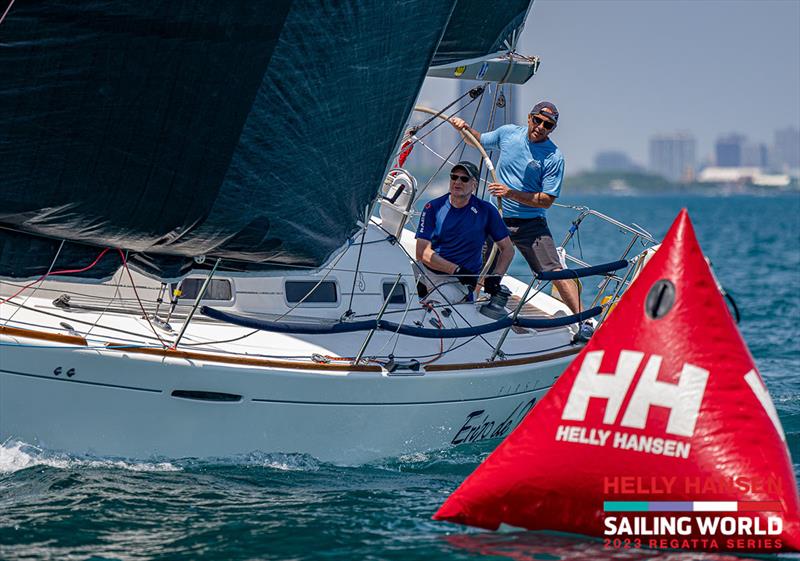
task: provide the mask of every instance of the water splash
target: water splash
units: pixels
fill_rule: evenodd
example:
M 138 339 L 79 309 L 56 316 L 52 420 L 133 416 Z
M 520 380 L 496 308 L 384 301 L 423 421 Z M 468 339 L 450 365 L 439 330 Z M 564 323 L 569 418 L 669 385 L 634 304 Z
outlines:
M 18 440 L 7 440 L 0 447 L 0 474 L 9 474 L 36 466 L 45 466 L 58 469 L 91 468 L 119 469 L 136 472 L 169 472 L 180 471 L 182 468 L 169 462 L 144 462 L 128 461 L 120 459 L 109 459 L 71 456 L 66 454 L 46 451 L 36 446 Z
M 260 467 L 281 471 L 317 472 L 323 464 L 311 455 L 297 453 L 270 453 L 255 451 L 248 454 L 202 460 L 195 460 L 191 462 L 192 466 L 197 467 L 225 466 Z

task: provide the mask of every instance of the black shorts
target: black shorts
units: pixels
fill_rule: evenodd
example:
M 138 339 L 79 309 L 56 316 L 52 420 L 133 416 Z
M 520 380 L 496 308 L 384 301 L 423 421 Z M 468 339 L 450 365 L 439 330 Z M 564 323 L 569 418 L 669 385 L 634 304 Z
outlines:
M 504 222 L 508 228 L 511 240 L 524 257 L 533 272 L 551 271 L 558 270 L 562 268 L 551 233 L 548 227 L 546 219 L 542 218 L 504 218 Z

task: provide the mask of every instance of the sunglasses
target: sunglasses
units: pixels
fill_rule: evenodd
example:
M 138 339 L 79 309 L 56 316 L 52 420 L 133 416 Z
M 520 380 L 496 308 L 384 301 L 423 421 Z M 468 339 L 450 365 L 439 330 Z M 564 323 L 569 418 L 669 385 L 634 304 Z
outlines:
M 543 125 L 546 130 L 551 130 L 555 127 L 555 123 L 543 119 L 537 116 L 532 116 L 532 118 L 535 125 Z
M 455 181 L 459 180 L 463 183 L 467 183 L 471 181 L 471 177 L 463 175 L 454 174 L 450 173 L 450 179 L 451 181 Z

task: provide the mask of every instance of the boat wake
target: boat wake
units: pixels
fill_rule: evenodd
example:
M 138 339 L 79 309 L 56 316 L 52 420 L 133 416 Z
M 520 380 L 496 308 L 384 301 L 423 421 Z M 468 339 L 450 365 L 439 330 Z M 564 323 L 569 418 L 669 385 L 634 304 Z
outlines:
M 200 459 L 194 458 L 175 459 L 168 461 L 140 461 L 128 459 L 88 456 L 78 456 L 46 450 L 20 440 L 9 439 L 0 445 L 0 476 L 34 467 L 43 466 L 64 470 L 85 468 L 94 469 L 117 469 L 135 472 L 164 472 L 193 471 L 221 467 L 247 467 L 289 472 L 317 472 L 329 465 L 307 454 L 293 453 L 269 453 L 256 451 L 246 454 L 224 457 Z M 490 446 L 469 445 L 461 449 L 445 450 L 410 454 L 365 465 L 391 471 L 431 473 L 435 472 L 470 471 L 490 452 Z M 349 466 L 355 468 L 365 466 Z
M 33 445 L 18 440 L 8 440 L 0 445 L 0 474 L 4 475 L 37 466 L 45 466 L 60 469 L 70 469 L 83 467 L 105 469 L 119 469 L 137 472 L 167 472 L 182 471 L 181 467 L 169 462 L 142 462 L 108 458 L 76 457 L 61 453 L 50 452 Z
M 257 467 L 280 471 L 314 472 L 320 469 L 322 462 L 306 454 L 252 452 L 247 454 L 221 458 L 200 459 L 190 458 L 167 461 L 139 461 L 127 459 L 84 456 L 77 456 L 45 450 L 37 446 L 22 441 L 9 439 L 0 445 L 0 475 L 6 475 L 37 466 L 45 466 L 58 469 L 88 468 L 93 469 L 119 469 L 134 472 L 173 472 L 189 470 L 198 470 L 216 467 Z
M 468 444 L 448 449 L 408 454 L 393 458 L 386 459 L 380 462 L 368 464 L 370 466 L 394 471 L 436 475 L 468 475 L 492 450 L 496 442 Z
M 250 453 L 225 457 L 198 459 L 190 459 L 178 460 L 177 464 L 186 469 L 197 469 L 217 467 L 236 467 L 265 468 L 278 471 L 303 472 L 318 472 L 324 463 L 310 455 L 298 453 L 270 453 L 255 451 Z

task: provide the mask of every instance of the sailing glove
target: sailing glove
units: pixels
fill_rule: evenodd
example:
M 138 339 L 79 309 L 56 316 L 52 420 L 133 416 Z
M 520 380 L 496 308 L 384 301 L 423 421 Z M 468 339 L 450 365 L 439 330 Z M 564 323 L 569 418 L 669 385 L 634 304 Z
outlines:
M 500 287 L 501 275 L 487 275 L 484 279 L 484 288 L 485 292 L 491 296 L 493 296 L 500 291 Z
M 469 290 L 474 290 L 477 284 L 478 275 L 474 272 L 459 265 L 456 268 L 453 274 L 459 281 L 462 284 L 471 289 Z

